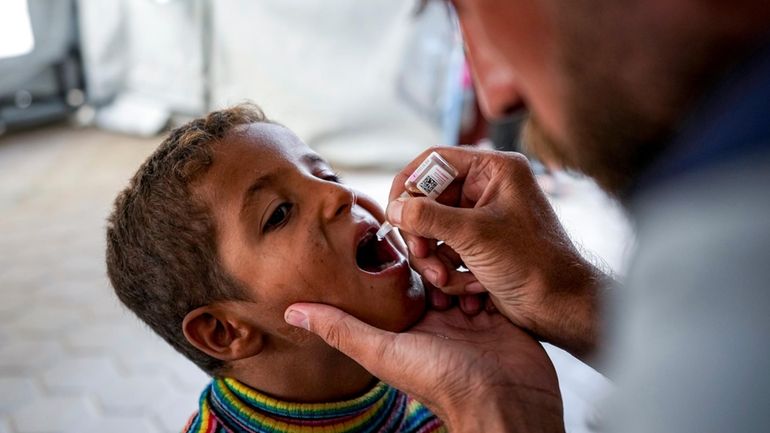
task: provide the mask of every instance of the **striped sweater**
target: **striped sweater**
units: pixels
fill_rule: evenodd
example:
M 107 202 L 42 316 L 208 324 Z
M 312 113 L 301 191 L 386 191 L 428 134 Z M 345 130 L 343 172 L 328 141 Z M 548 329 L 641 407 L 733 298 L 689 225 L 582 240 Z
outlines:
M 202 394 L 199 400 L 199 411 L 193 415 L 184 429 L 184 433 L 260 432 L 315 433 L 374 432 L 432 433 L 447 431 L 442 422 L 420 403 L 394 388 L 381 382 L 360 397 L 345 401 L 330 403 L 288 403 L 269 397 L 231 378 L 215 378 Z

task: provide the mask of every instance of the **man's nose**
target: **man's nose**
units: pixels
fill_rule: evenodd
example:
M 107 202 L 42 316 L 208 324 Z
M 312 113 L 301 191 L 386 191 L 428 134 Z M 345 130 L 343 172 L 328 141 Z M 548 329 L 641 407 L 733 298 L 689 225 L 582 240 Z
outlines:
M 468 40 L 468 46 L 467 57 L 471 68 L 480 108 L 484 116 L 490 120 L 500 118 L 511 114 L 522 106 L 523 102 L 517 86 L 516 72 L 496 52 L 494 48 L 486 44 L 477 44 L 473 47 Z
M 351 211 L 356 199 L 355 193 L 351 189 L 344 185 L 331 182 L 323 182 L 322 189 L 319 193 L 321 200 L 321 215 L 326 220 L 333 220 Z

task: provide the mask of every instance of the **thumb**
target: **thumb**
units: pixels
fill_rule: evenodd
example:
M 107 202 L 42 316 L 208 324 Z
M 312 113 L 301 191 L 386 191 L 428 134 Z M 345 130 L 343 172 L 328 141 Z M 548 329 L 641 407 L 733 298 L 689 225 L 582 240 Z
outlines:
M 318 335 L 328 344 L 353 359 L 375 376 L 387 382 L 395 378 L 398 383 L 397 372 L 390 366 L 397 366 L 401 363 L 395 359 L 397 351 L 393 350 L 396 334 L 376 328 L 361 321 L 349 314 L 329 305 L 309 303 L 298 303 L 289 306 L 285 312 L 285 321 L 291 325 L 303 328 Z
M 450 241 L 460 235 L 458 229 L 462 227 L 461 222 L 465 221 L 471 209 L 458 208 L 444 205 L 424 197 L 416 198 L 400 198 L 390 202 L 387 208 L 387 216 L 389 221 L 405 232 L 426 238 Z

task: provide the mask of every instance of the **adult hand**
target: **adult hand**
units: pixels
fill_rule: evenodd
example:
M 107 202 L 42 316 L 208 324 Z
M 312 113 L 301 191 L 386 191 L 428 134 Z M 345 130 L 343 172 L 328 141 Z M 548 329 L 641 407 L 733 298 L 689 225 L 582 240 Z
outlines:
M 476 294 L 457 295 L 455 296 L 444 293 L 441 289 L 437 288 L 422 275 L 421 279 L 426 292 L 426 297 L 429 303 L 429 308 L 439 311 L 445 311 L 457 305 L 466 315 L 472 316 L 477 314 L 482 311 L 490 313 L 496 312 L 497 310 L 493 302 L 486 293 Z
M 427 150 L 401 171 L 394 179 L 387 211 L 389 221 L 399 228 L 410 250 L 412 266 L 434 285 L 449 294 L 458 295 L 488 291 L 496 308 L 514 323 L 528 330 L 541 339 L 561 347 L 586 361 L 595 349 L 598 331 L 597 292 L 607 277 L 581 257 L 562 228 L 548 201 L 537 184 L 528 162 L 522 154 L 475 150 L 466 148 L 433 148 Z M 405 181 L 432 150 L 438 152 L 459 171 L 459 176 L 439 198 L 438 202 L 425 198 L 398 198 L 404 190 Z M 465 266 L 470 272 L 457 272 L 459 266 Z
M 377 329 L 331 306 L 320 304 L 299 303 L 288 307 L 285 316 L 288 323 L 305 328 L 317 334 L 329 344 L 355 360 L 375 376 L 412 396 L 427 406 L 444 421 L 451 432 L 564 432 L 562 406 L 556 373 L 550 360 L 540 344 L 501 315 L 483 312 L 470 318 L 456 308 L 442 312 L 430 310 L 421 322 L 405 333 L 393 333 Z

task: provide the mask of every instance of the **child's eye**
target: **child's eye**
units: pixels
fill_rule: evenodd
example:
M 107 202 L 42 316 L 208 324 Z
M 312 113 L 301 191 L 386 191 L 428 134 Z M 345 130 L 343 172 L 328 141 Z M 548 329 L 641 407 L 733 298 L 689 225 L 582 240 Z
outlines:
M 325 173 L 320 176 L 319 177 L 324 180 L 331 182 L 337 183 L 341 183 L 341 179 L 339 175 L 336 173 Z
M 275 229 L 280 227 L 287 221 L 293 206 L 291 203 L 282 203 L 276 208 L 265 223 L 263 228 L 263 232 L 268 232 Z

